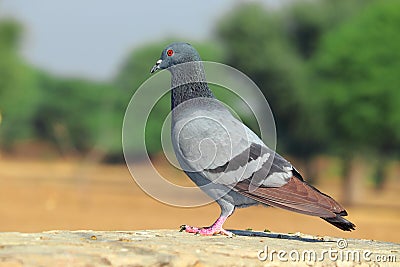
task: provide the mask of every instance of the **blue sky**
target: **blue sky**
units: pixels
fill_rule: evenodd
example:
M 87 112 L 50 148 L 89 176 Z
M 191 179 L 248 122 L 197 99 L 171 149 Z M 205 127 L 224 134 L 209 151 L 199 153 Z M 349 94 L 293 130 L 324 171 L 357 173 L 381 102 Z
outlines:
M 171 37 L 179 37 L 179 39 L 198 40 L 203 40 L 212 35 L 214 24 L 221 16 L 229 11 L 233 6 L 246 1 L 212 0 L 197 1 L 179 0 L 164 1 L 160 0 L 143 1 L 121 0 L 110 1 L 88 0 L 70 0 L 66 1 L 54 0 L 0 0 L 0 15 L 15 17 L 25 26 L 24 42 L 20 52 L 31 63 L 53 73 L 66 76 L 81 76 L 99 80 L 106 80 L 112 78 L 123 59 L 132 49 L 146 43 Z M 272 8 L 289 1 L 269 0 L 261 1 Z

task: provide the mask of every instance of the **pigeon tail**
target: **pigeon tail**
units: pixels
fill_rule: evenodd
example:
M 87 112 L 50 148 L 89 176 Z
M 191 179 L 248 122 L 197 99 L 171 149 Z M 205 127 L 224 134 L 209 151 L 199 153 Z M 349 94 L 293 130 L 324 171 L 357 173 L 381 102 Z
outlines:
M 340 214 L 337 214 L 336 217 L 330 217 L 328 218 L 320 217 L 324 220 L 340 229 L 344 231 L 348 231 L 355 230 L 355 225 L 351 222 L 342 217 Z

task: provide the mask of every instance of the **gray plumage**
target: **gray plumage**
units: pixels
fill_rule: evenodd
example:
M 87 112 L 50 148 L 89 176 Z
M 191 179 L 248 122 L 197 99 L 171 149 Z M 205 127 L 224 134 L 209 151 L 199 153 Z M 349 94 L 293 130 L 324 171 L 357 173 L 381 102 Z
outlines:
M 245 125 L 234 117 L 225 106 L 216 99 L 208 86 L 199 54 L 189 43 L 174 43 L 164 48 L 160 59 L 150 72 L 154 72 L 159 69 L 168 69 L 172 76 L 171 80 L 172 94 L 171 98 L 172 116 L 171 138 L 177 158 L 181 166 L 191 180 L 220 205 L 222 222 L 231 215 L 236 207 L 243 207 L 260 204 L 270 205 L 310 215 L 318 216 L 343 230 L 349 230 L 354 229 L 354 225 L 340 216 L 348 215 L 345 210 L 334 200 L 306 183 L 296 169 L 282 157 L 266 146 L 258 136 Z

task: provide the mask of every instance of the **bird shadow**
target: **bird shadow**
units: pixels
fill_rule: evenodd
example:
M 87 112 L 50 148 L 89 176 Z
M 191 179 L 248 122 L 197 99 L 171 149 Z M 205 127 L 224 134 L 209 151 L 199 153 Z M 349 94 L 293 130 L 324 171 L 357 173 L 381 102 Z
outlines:
M 316 238 L 302 237 L 301 237 L 297 235 L 290 235 L 278 233 L 262 232 L 253 231 L 245 230 L 229 230 L 229 231 L 238 236 L 257 237 L 263 237 L 279 239 L 294 240 L 304 242 L 335 242 L 335 241 L 328 240 L 324 240 L 323 238 L 314 237 Z

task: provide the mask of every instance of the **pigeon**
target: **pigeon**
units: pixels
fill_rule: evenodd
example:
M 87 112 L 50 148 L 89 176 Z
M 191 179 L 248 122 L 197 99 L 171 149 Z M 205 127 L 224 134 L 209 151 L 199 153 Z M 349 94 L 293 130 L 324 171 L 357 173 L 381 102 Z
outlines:
M 166 68 L 171 74 L 171 139 L 176 157 L 183 170 L 194 183 L 219 204 L 221 211 L 219 218 L 209 227 L 197 227 L 186 225 L 181 226 L 182 231 L 208 236 L 218 234 L 226 235 L 232 237 L 232 232 L 223 229 L 223 224 L 236 208 L 242 208 L 260 204 L 276 207 L 312 216 L 317 216 L 340 229 L 346 231 L 355 230 L 355 225 L 342 216 L 347 216 L 347 212 L 337 201 L 306 182 L 301 175 L 292 164 L 270 148 L 250 129 L 232 114 L 224 104 L 216 99 L 206 80 L 204 67 L 199 54 L 192 45 L 182 42 L 178 42 L 168 45 L 162 52 L 160 58 L 152 68 L 151 73 Z

